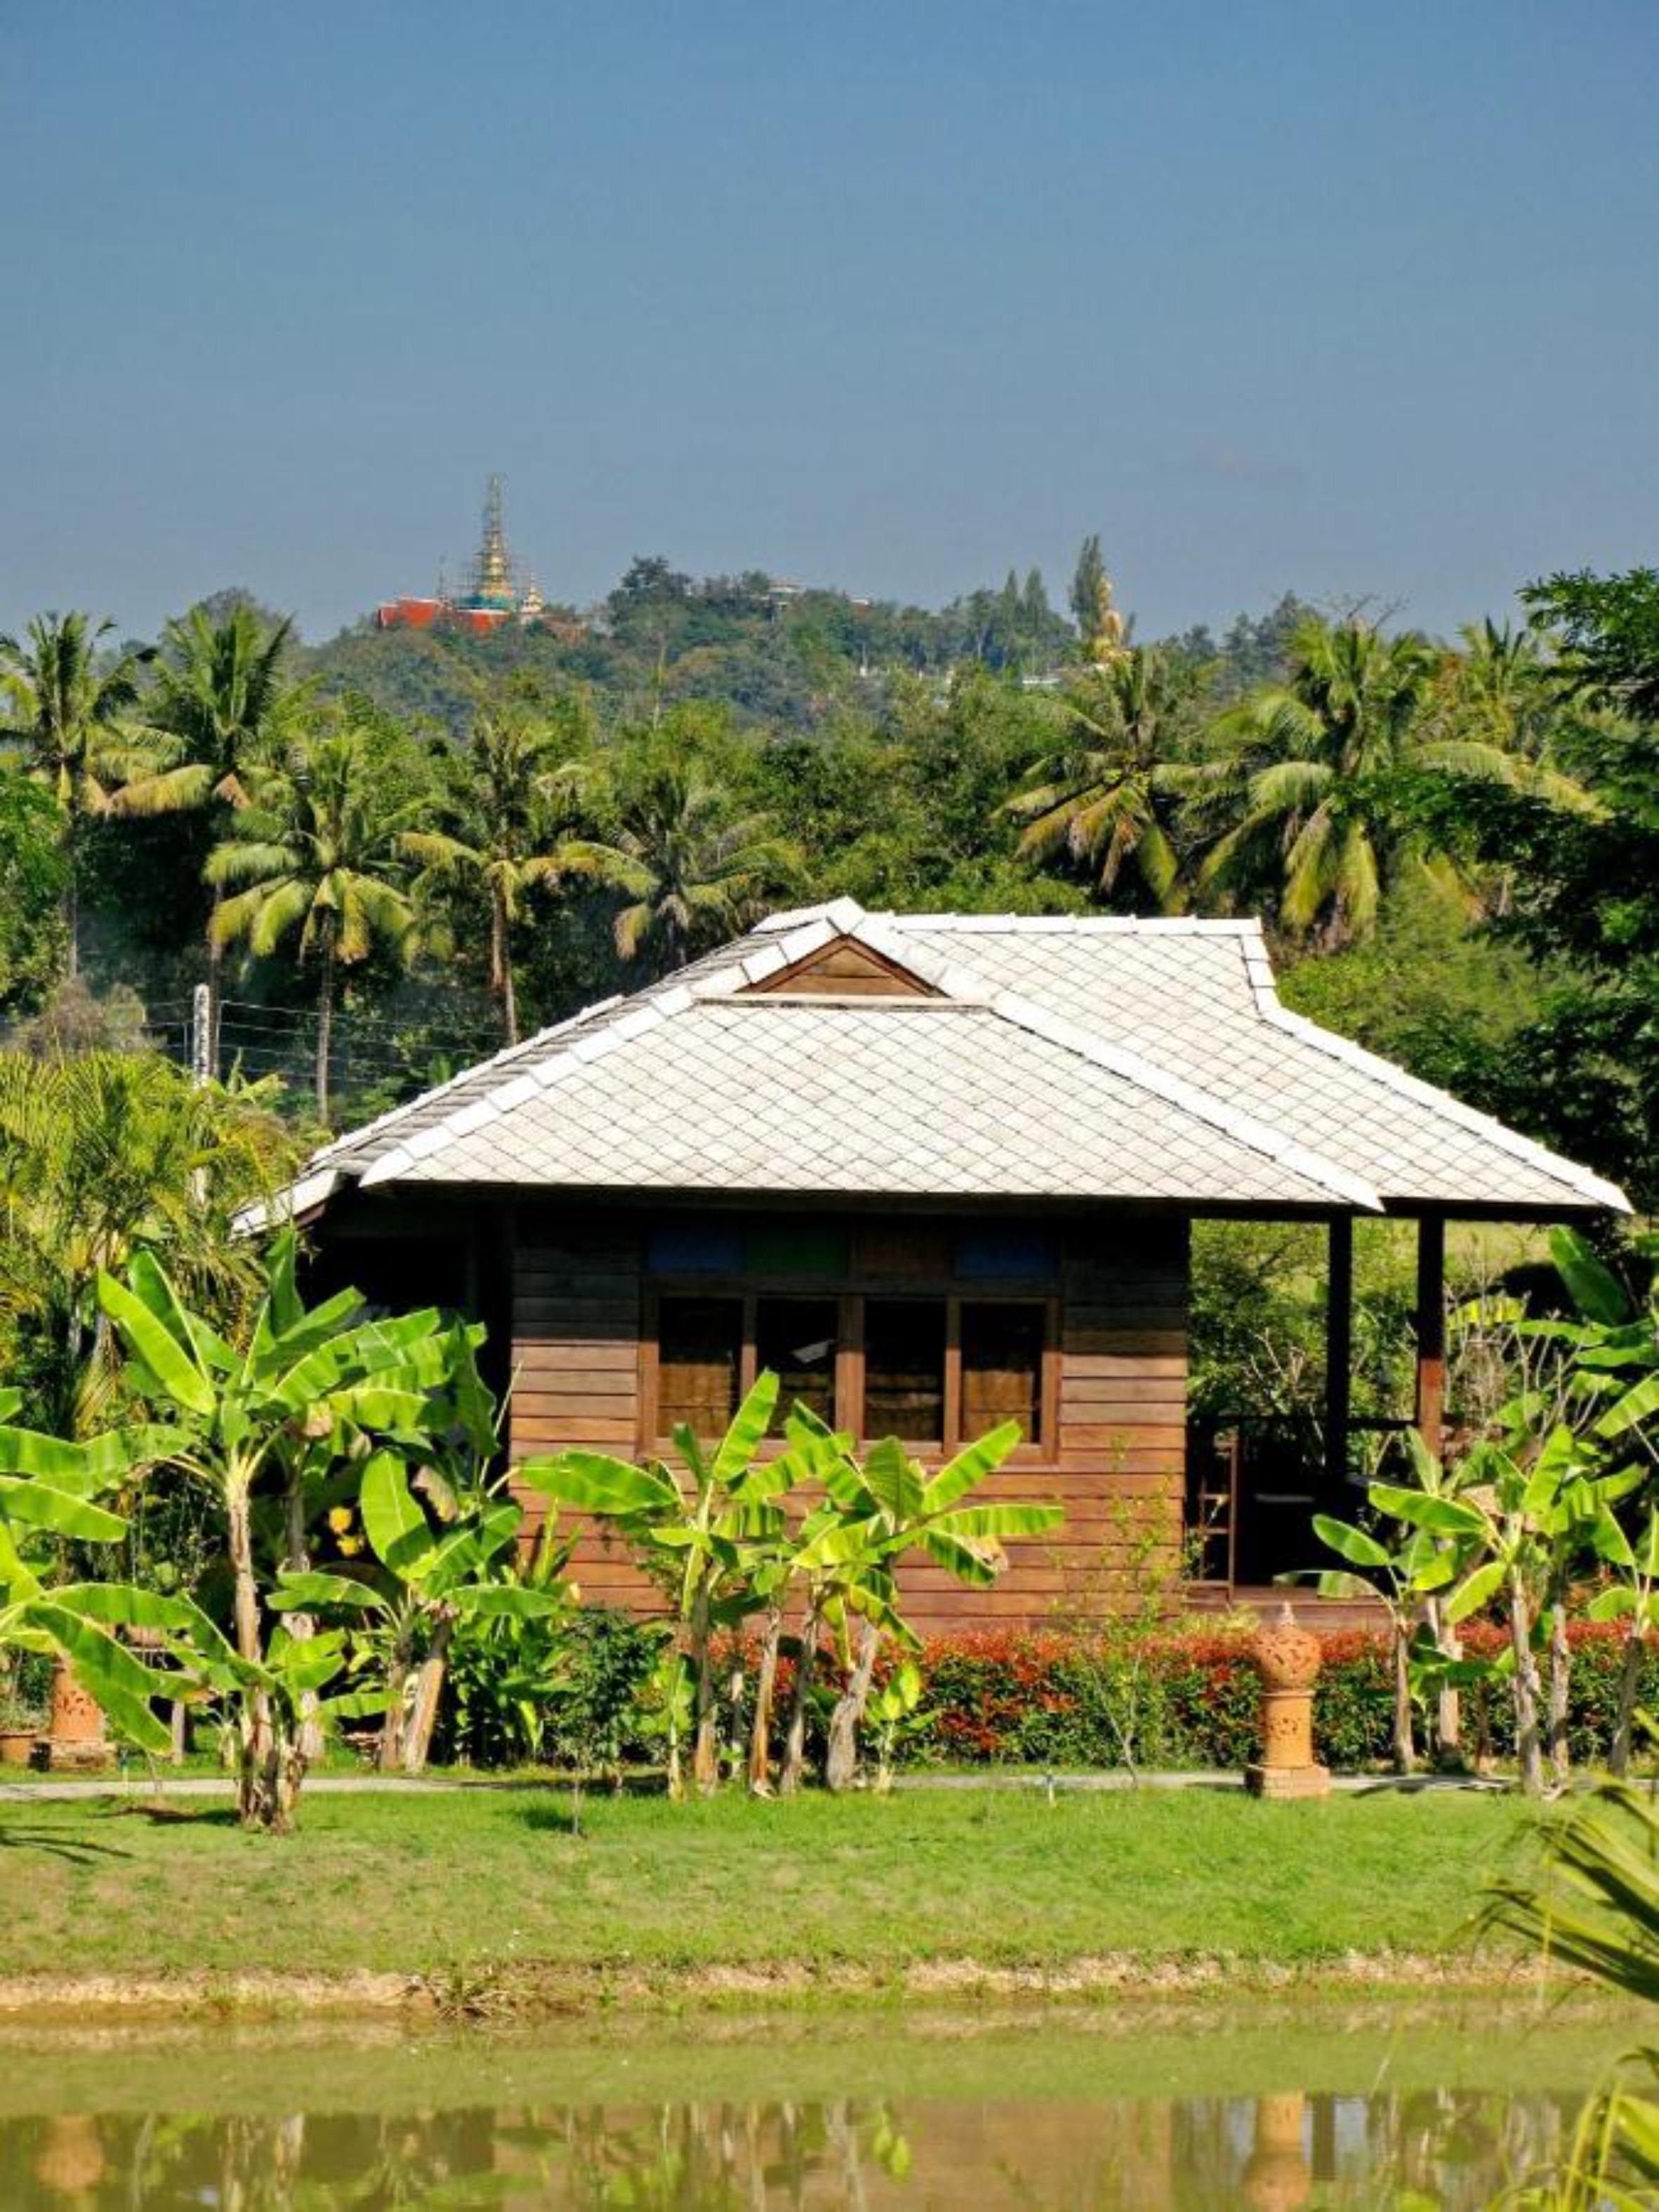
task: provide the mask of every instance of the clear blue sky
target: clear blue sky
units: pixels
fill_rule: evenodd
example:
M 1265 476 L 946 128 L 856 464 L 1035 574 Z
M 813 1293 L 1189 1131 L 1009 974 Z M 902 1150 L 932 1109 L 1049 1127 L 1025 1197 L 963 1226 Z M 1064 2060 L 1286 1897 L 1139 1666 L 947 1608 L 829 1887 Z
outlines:
M 931 603 L 1036 561 L 1060 599 L 1079 538 L 1095 528 L 1145 633 L 1264 605 L 1285 586 L 1315 595 L 1376 594 L 1433 627 L 1502 607 L 1517 581 L 1559 564 L 1621 565 L 1659 555 L 1659 15 L 1651 0 L 1406 0 L 1403 5 L 889 1 L 887 5 L 430 4 L 0 2 L 0 203 L 7 213 L 0 412 L 0 624 L 44 607 L 83 604 L 140 634 L 207 589 L 242 582 L 319 635 L 470 550 L 484 472 L 506 472 L 510 536 L 551 596 L 585 601 L 645 550 L 698 572 L 744 567 Z

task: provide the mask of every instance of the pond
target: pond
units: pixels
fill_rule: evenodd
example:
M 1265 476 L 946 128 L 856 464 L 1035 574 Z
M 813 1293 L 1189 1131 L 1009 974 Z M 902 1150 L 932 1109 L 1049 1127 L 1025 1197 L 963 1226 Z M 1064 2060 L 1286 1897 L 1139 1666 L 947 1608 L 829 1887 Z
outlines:
M 528 2030 L 207 2027 L 75 2030 L 15 2025 L 0 2033 L 0 2202 L 9 2207 L 256 2208 L 409 2205 L 1116 2207 L 1478 2207 L 1563 2146 L 1584 2098 L 1638 2029 L 1633 2019 L 1586 2002 L 1516 2005 L 1467 1997 L 1425 2004 L 1122 2003 L 1078 2011 L 792 2013 L 765 2020 L 727 2016 Z

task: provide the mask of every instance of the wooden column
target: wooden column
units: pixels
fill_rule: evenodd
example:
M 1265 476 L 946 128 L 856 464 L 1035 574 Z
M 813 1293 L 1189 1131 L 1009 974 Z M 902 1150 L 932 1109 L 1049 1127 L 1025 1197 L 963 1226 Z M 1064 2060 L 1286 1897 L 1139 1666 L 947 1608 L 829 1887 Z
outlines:
M 1344 1215 L 1332 1217 L 1328 1227 L 1326 1334 L 1327 1383 L 1326 1387 L 1324 1490 L 1328 1510 L 1345 1512 L 1352 1390 L 1352 1218 Z
M 1424 1217 L 1419 1221 L 1418 1230 L 1415 1329 L 1417 1351 L 1414 1421 L 1426 1449 L 1437 1458 L 1443 1449 L 1446 1377 L 1444 1287 L 1445 1224 L 1441 1216 Z

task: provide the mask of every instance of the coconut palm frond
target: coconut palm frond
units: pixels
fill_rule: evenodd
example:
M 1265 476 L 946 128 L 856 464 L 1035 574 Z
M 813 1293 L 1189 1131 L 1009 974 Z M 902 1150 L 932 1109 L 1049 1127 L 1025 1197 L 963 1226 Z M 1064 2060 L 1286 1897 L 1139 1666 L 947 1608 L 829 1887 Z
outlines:
M 1659 2004 L 1659 1818 L 1650 1794 L 1629 1784 L 1610 1781 L 1600 1784 L 1587 1801 L 1541 1832 L 1547 1880 L 1541 1887 L 1506 1880 L 1492 1882 L 1480 1925 L 1514 1935 L 1547 1956 L 1650 2004 Z
M 1316 807 L 1327 798 L 1334 778 L 1329 765 L 1315 760 L 1291 759 L 1278 762 L 1258 771 L 1251 780 L 1249 796 L 1253 811 L 1261 816 L 1276 813 L 1298 815 Z
M 213 793 L 213 771 L 207 764 L 191 762 L 128 781 L 112 798 L 112 812 L 142 817 L 188 810 L 202 805 Z

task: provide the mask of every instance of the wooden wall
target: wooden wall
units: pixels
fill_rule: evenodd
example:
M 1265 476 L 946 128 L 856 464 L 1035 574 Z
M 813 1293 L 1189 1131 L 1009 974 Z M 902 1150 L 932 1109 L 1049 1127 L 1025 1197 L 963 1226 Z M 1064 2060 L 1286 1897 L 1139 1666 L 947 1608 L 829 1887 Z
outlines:
M 1126 1582 L 1170 1576 L 1177 1560 L 1184 1484 L 1188 1240 L 1185 1224 L 1165 1217 L 1103 1217 L 1087 1226 L 1068 1225 L 1060 1237 L 1060 1375 L 1055 1433 L 1043 1451 L 1000 1473 L 983 1495 L 1060 1502 L 1066 1522 L 1054 1535 L 1010 1547 L 1010 1571 L 991 1591 L 968 1591 L 923 1561 L 905 1570 L 906 1612 L 921 1632 L 1057 1623 L 1121 1601 Z M 602 1215 L 525 1216 L 519 1225 L 514 1264 L 512 1448 L 515 1461 L 578 1444 L 632 1457 L 653 1448 L 641 1430 L 647 1357 L 641 1345 L 646 1218 L 616 1208 Z M 572 1569 L 587 1599 L 640 1606 L 653 1602 L 650 1589 L 616 1541 L 595 1528 L 583 1534 Z

